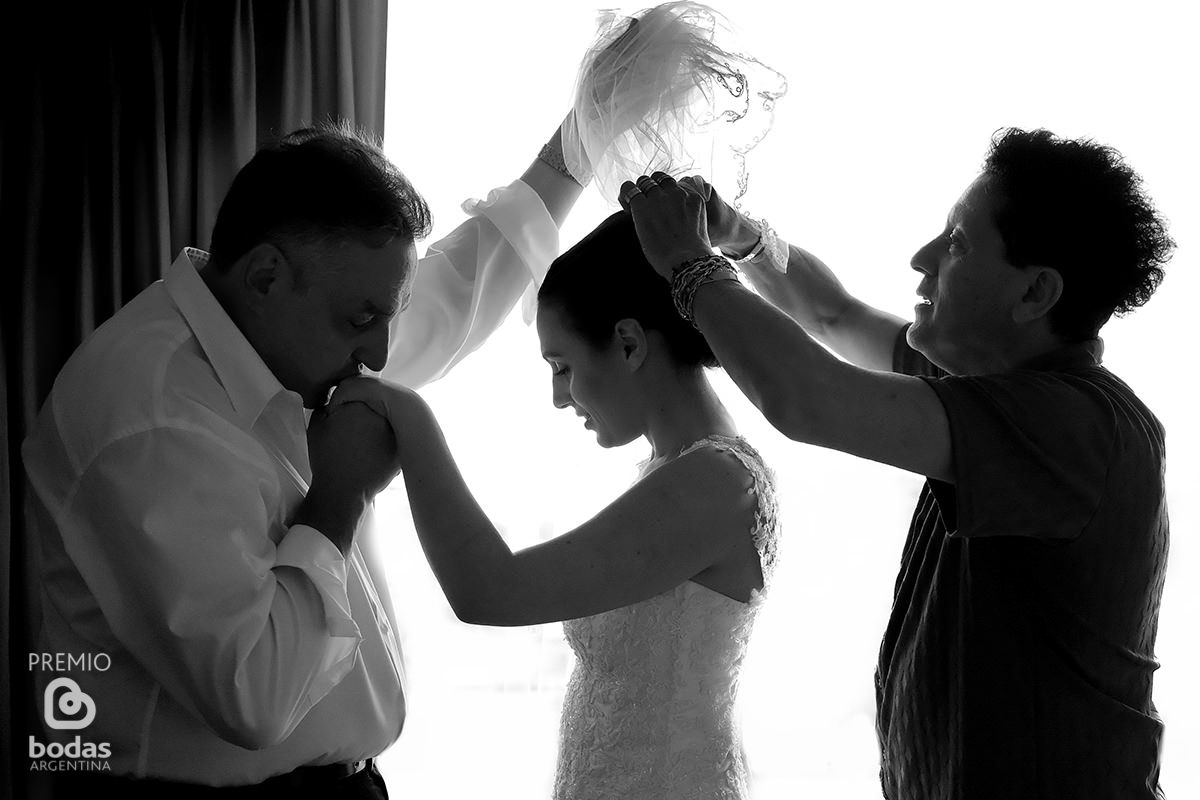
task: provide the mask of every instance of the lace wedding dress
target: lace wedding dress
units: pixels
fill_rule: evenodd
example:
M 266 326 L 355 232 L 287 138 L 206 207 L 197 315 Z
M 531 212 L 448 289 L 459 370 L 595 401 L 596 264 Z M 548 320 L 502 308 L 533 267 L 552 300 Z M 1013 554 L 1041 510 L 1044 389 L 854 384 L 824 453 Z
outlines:
M 778 534 L 776 499 L 772 476 L 756 451 L 742 439 L 714 435 L 691 445 L 684 453 L 706 446 L 732 452 L 750 473 L 758 503 L 754 528 L 748 532 L 759 554 L 765 589 L 753 593 L 750 603 L 742 603 L 691 581 L 641 603 L 564 623 L 565 635 L 576 656 L 563 710 L 554 800 L 742 800 L 747 797 L 748 772 L 735 712 L 739 675 L 755 621 L 773 572 Z M 651 471 L 644 465 L 641 478 Z

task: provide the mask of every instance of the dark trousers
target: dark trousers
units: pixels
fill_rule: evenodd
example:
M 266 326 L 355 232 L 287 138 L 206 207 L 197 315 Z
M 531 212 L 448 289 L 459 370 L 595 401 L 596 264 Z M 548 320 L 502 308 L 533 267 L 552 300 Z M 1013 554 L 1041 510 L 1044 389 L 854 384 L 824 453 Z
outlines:
M 53 800 L 96 800 L 102 797 L 111 797 L 115 800 L 388 800 L 388 793 L 383 779 L 372 760 L 364 769 L 350 776 L 324 781 L 306 774 L 302 780 L 288 780 L 289 776 L 281 776 L 256 785 L 233 787 L 212 787 L 166 781 L 107 775 L 103 773 L 62 773 L 55 777 Z

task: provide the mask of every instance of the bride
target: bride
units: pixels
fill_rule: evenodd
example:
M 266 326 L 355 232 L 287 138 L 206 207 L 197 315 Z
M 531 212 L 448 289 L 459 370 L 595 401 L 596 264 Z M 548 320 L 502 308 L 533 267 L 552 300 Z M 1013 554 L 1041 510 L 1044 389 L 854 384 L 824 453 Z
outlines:
M 561 620 L 577 659 L 563 706 L 555 798 L 645 798 L 746 798 L 748 775 L 734 708 L 741 665 L 773 570 L 778 532 L 773 478 L 757 452 L 740 436 L 704 373 L 716 361 L 700 333 L 677 315 L 668 287 L 645 261 L 629 214 L 619 211 L 553 262 L 538 294 L 537 330 L 544 359 L 550 366 L 554 405 L 577 413 L 602 447 L 615 447 L 645 436 L 652 450 L 633 486 L 592 519 L 550 541 L 514 553 L 473 498 L 426 403 L 413 391 L 365 377 L 342 383 L 325 415 L 336 415 L 345 403 L 365 402 L 389 418 L 418 536 L 434 573 L 457 615 L 467 623 L 504 626 L 529 625 Z

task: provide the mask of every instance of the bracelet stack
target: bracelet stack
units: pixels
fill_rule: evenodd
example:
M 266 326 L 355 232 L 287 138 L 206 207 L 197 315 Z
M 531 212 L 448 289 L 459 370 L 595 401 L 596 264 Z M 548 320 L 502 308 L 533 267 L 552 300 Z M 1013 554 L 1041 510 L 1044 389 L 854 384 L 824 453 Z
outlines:
M 725 257 L 717 255 L 710 255 L 691 259 L 682 263 L 672 274 L 672 296 L 676 310 L 683 319 L 695 325 L 693 314 L 693 305 L 696 292 L 700 286 L 714 281 L 731 280 L 738 282 L 737 272 Z

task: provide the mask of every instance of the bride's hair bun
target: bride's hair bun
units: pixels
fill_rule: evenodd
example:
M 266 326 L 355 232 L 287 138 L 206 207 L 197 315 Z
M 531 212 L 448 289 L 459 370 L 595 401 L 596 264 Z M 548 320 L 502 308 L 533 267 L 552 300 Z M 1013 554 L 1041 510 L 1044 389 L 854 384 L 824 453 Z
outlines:
M 620 211 L 612 215 L 553 262 L 538 292 L 539 307 L 551 303 L 566 315 L 574 329 L 591 344 L 600 348 L 611 341 L 616 323 L 623 319 L 636 319 L 645 330 L 657 330 L 665 339 L 672 356 L 681 363 L 690 366 L 717 367 L 718 362 L 703 336 L 689 323 L 680 318 L 673 303 L 669 284 L 655 272 L 644 256 L 630 214 Z

